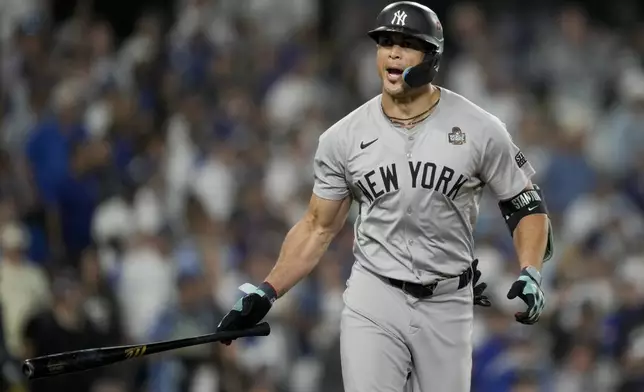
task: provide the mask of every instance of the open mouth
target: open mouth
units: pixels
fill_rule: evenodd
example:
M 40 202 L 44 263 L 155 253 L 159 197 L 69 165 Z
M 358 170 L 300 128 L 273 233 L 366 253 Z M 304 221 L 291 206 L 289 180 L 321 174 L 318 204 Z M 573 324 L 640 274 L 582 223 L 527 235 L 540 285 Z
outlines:
M 402 76 L 404 70 L 402 68 L 388 67 L 384 70 L 386 71 L 386 76 L 389 81 L 394 82 L 398 81 Z

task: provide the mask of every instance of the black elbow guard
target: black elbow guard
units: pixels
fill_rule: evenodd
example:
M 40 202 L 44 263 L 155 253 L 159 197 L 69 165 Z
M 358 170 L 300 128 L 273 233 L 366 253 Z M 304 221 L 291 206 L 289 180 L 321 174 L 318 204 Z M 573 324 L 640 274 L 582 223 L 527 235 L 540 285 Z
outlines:
M 548 214 L 548 210 L 540 188 L 536 184 L 532 184 L 534 189 L 530 190 L 525 190 L 509 200 L 499 202 L 498 204 L 507 226 L 512 237 L 520 220 L 524 217 L 533 214 Z M 548 236 L 546 249 L 543 261 L 548 261 L 552 256 L 554 252 L 553 235 L 550 219 L 548 219 Z

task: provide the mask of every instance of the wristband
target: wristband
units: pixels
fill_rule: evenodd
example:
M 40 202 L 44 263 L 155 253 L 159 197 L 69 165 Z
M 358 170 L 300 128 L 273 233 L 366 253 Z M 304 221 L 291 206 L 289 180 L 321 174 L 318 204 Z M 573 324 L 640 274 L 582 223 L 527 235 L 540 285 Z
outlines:
M 526 274 L 539 285 L 541 285 L 541 280 L 542 280 L 540 272 L 533 266 L 530 266 L 523 268 L 522 272 Z
M 261 293 L 259 294 L 264 294 L 269 300 L 272 305 L 277 299 L 277 293 L 276 291 L 271 284 L 267 282 L 264 282 L 258 286 L 257 291 Z
M 255 293 L 266 297 L 272 305 L 276 301 L 278 296 L 276 291 L 271 284 L 267 282 L 264 282 L 258 286 L 254 286 L 253 284 L 249 283 L 245 283 L 240 286 L 239 285 L 239 289 L 246 294 L 250 294 Z

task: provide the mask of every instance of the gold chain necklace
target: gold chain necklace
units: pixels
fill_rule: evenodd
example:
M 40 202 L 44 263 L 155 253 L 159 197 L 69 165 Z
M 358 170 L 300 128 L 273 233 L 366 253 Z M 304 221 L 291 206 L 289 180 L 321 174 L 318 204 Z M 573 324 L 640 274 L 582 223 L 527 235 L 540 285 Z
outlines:
M 392 123 L 406 127 L 412 126 L 413 125 L 424 120 L 427 116 L 436 106 L 440 101 L 440 97 L 436 102 L 431 105 L 427 110 L 415 116 L 405 119 L 389 116 L 385 114 Z M 384 114 L 384 109 L 383 112 Z

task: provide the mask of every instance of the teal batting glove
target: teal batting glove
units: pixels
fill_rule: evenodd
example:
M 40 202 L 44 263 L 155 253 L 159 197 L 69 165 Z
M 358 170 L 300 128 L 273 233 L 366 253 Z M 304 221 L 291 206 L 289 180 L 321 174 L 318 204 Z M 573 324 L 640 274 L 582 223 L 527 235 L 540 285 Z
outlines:
M 277 298 L 277 294 L 274 288 L 268 283 L 264 282 L 259 287 L 255 287 L 249 284 L 245 284 L 240 287 L 247 295 L 238 300 L 231 310 L 226 314 L 217 327 L 217 332 L 241 330 L 252 327 L 259 323 L 268 313 Z M 222 341 L 223 344 L 230 345 L 232 341 Z
M 506 297 L 511 300 L 518 297 L 527 304 L 527 310 L 524 312 L 519 312 L 514 315 L 517 322 L 528 325 L 535 324 L 539 319 L 545 307 L 545 296 L 541 288 L 541 275 L 536 268 L 531 266 L 522 269 L 519 277 L 512 285 Z

